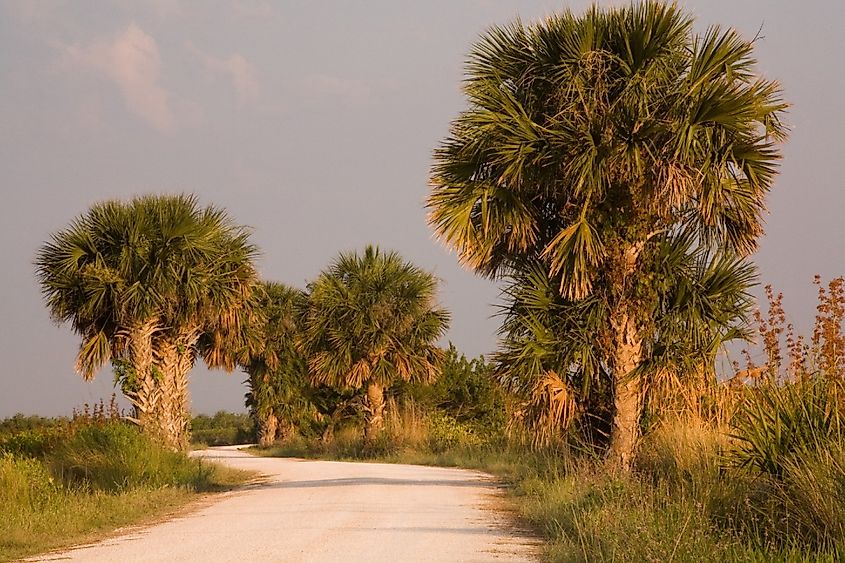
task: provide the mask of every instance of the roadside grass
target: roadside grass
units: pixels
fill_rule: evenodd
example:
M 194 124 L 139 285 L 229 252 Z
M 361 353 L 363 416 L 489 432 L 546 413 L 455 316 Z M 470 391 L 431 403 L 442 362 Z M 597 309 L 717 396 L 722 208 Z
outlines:
M 841 455 L 845 450 L 838 443 L 830 446 L 830 451 L 792 456 L 783 462 L 792 473 L 776 477 L 740 468 L 731 462 L 729 430 L 691 417 L 667 420 L 653 431 L 642 445 L 634 473 L 625 475 L 609 468 L 602 460 L 561 448 L 535 449 L 501 433 L 485 436 L 471 427 L 453 420 L 445 424 L 441 413 L 432 418 L 418 413 L 393 415 L 380 442 L 367 446 L 358 427 L 339 428 L 332 441 L 296 439 L 269 449 L 252 449 L 258 455 L 450 466 L 480 470 L 494 475 L 509 485 L 507 499 L 519 519 L 533 528 L 544 540 L 543 560 L 554 561 L 683 562 L 716 561 L 759 562 L 842 561 L 845 542 L 845 470 Z M 451 428 L 451 438 L 444 440 L 443 426 Z
M 11 560 L 54 549 L 95 540 L 122 526 L 153 521 L 186 505 L 206 493 L 228 490 L 249 479 L 252 475 L 167 450 L 139 432 L 137 428 L 120 421 L 110 420 L 28 430 L 0 438 L 0 561 Z

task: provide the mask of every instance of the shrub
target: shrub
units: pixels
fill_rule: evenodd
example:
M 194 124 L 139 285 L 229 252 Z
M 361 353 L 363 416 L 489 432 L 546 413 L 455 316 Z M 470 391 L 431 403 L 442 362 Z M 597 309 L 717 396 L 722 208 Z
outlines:
M 11 417 L 0 420 L 0 436 L 15 434 L 27 430 L 36 430 L 53 428 L 66 425 L 69 419 L 63 417 L 51 418 L 34 415 L 28 416 L 18 413 Z
M 68 433 L 67 427 L 44 427 L 19 431 L 0 438 L 0 451 L 19 456 L 34 458 L 42 458 L 58 444 Z
M 451 344 L 446 353 L 440 376 L 433 384 L 423 383 L 398 383 L 395 391 L 400 398 L 412 401 L 423 410 L 438 410 L 444 412 L 460 422 L 483 426 L 487 428 L 502 428 L 506 422 L 505 392 L 493 375 L 491 365 L 485 362 L 484 356 L 469 360 Z
M 482 443 L 481 438 L 467 425 L 448 415 L 438 411 L 434 411 L 428 414 L 428 444 L 431 450 L 435 453 L 458 447 L 464 448 L 477 446 Z
M 113 491 L 139 487 L 150 487 L 200 485 L 207 481 L 209 470 L 198 461 L 187 458 L 184 454 L 170 450 L 146 436 L 138 428 L 127 423 L 114 421 L 105 424 L 89 425 L 79 428 L 47 455 L 47 462 L 55 475 L 70 486 Z
M 192 419 L 192 442 L 214 446 L 243 444 L 255 442 L 255 426 L 254 421 L 250 415 L 243 413 L 234 413 L 219 411 L 212 416 L 204 415 L 198 415 Z

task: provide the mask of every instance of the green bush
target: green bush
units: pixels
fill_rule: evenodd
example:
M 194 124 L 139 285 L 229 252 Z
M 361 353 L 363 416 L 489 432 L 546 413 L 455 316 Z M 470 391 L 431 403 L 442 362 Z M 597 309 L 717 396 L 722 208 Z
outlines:
M 256 433 L 254 421 L 250 415 L 242 413 L 232 413 L 224 411 L 219 411 L 212 416 L 204 415 L 198 415 L 192 419 L 192 442 L 196 444 L 205 444 L 211 446 L 233 445 L 250 443 L 254 442 Z
M 467 425 L 448 415 L 438 411 L 433 411 L 427 416 L 428 428 L 428 444 L 430 449 L 436 453 L 455 448 L 471 448 L 480 445 L 482 441 L 478 435 Z
M 42 458 L 58 444 L 62 441 L 68 433 L 68 427 L 50 427 L 27 429 L 0 437 L 0 451 L 14 455 L 35 458 Z
M 69 421 L 64 417 L 43 417 L 35 415 L 27 416 L 19 413 L 11 417 L 0 420 L 0 436 L 5 436 L 18 433 L 29 430 L 38 430 L 49 429 L 57 427 L 66 426 Z
M 493 376 L 491 366 L 481 357 L 469 360 L 450 343 L 440 377 L 432 384 L 419 382 L 415 383 L 399 383 L 394 390 L 399 399 L 411 400 L 422 410 L 443 412 L 458 421 L 491 430 L 504 428 L 506 421 L 505 392 Z
M 115 421 L 103 424 L 86 425 L 76 430 L 47 454 L 46 460 L 53 473 L 69 486 L 82 487 L 110 491 L 122 490 L 137 487 L 187 486 L 202 486 L 209 479 L 209 469 L 196 460 L 189 459 L 183 453 L 171 451 L 144 435 L 138 428 L 127 423 Z

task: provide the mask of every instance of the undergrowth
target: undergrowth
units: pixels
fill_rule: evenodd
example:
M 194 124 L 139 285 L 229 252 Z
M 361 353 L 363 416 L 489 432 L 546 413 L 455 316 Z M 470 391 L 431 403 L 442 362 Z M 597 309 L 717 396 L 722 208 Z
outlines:
M 245 480 L 248 474 L 198 460 L 167 449 L 142 434 L 136 427 L 116 419 L 78 419 L 72 422 L 36 427 L 0 436 L 0 562 L 92 539 L 117 527 L 158 517 L 187 503 L 200 493 L 227 489 Z
M 518 515 L 544 539 L 543 558 L 550 561 L 668 562 L 673 561 L 840 561 L 843 555 L 845 516 L 845 450 L 839 442 L 828 444 L 830 448 L 815 450 L 814 455 L 788 456 L 782 460 L 783 474 L 766 474 L 735 462 L 737 428 L 720 427 L 701 419 L 690 417 L 665 420 L 650 432 L 641 446 L 634 472 L 626 475 L 608 467 L 603 460 L 560 446 L 537 449 L 503 433 L 483 434 L 445 414 L 401 409 L 390 417 L 381 441 L 367 445 L 355 425 L 337 430 L 332 441 L 294 439 L 270 449 L 256 451 L 259 455 L 315 457 L 325 459 L 360 460 L 462 467 L 490 472 L 510 485 L 508 495 Z

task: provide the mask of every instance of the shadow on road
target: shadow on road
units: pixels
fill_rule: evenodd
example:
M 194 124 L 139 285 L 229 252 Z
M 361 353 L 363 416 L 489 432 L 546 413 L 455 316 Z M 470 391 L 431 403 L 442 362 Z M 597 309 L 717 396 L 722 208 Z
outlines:
M 466 487 L 482 489 L 488 489 L 492 483 L 476 480 L 450 480 L 446 479 L 440 480 L 411 479 L 368 477 L 353 477 L 349 478 L 343 478 L 312 480 L 290 481 L 271 481 L 261 484 L 265 488 L 314 488 L 371 485 L 427 486 Z

